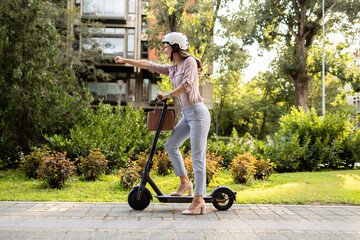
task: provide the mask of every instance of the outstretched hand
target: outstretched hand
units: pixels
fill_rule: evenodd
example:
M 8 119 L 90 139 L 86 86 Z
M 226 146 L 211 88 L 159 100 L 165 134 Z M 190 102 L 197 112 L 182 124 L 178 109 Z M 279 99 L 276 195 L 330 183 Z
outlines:
M 124 63 L 124 58 L 120 57 L 121 56 L 116 56 L 114 60 L 116 64 L 117 63 Z

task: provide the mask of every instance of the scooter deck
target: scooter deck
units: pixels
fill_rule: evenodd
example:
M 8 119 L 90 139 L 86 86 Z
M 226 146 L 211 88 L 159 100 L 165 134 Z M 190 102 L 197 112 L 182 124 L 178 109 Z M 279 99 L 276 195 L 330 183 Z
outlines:
M 162 195 L 155 195 L 155 196 L 160 202 L 175 203 L 191 203 L 193 199 L 193 196 L 184 195 L 182 196 L 172 196 L 169 194 L 166 194 Z M 210 195 L 205 195 L 203 198 L 205 202 L 211 203 L 213 201 L 213 197 Z

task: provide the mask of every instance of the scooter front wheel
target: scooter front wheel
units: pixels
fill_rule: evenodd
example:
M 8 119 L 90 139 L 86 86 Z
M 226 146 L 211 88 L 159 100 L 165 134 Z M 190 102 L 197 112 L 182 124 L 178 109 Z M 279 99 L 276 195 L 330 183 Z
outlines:
M 220 188 L 213 194 L 213 198 L 212 203 L 215 208 L 219 210 L 224 211 L 228 209 L 233 205 L 234 199 L 234 192 L 229 189 L 225 188 Z
M 138 200 L 137 198 L 138 188 L 140 187 L 136 186 L 130 192 L 128 196 L 128 203 L 132 209 L 133 208 L 135 210 L 142 210 L 146 208 L 149 204 L 151 199 L 151 196 L 149 196 L 149 192 L 150 192 L 146 187 L 140 196 Z

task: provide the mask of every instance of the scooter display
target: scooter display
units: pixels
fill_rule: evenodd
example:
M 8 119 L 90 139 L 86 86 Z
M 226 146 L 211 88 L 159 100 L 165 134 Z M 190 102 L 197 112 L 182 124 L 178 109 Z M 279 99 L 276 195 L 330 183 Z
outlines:
M 150 176 L 150 171 L 153 165 L 153 158 L 163 122 L 168 105 L 170 99 L 161 100 L 163 106 L 160 117 L 155 134 L 154 140 L 151 147 L 149 155 L 142 174 L 141 179 L 140 185 L 133 187 L 128 196 L 128 205 L 135 210 L 142 210 L 147 208 L 153 198 L 151 191 L 145 186 L 149 184 L 152 188 L 156 194 L 155 196 L 160 202 L 165 203 L 191 203 L 193 199 L 193 196 L 172 196 L 169 194 L 163 194 L 162 192 Z M 236 192 L 230 188 L 226 186 L 218 186 L 208 195 L 206 195 L 203 197 L 206 203 L 212 203 L 215 208 L 219 210 L 225 210 L 230 209 L 236 199 Z

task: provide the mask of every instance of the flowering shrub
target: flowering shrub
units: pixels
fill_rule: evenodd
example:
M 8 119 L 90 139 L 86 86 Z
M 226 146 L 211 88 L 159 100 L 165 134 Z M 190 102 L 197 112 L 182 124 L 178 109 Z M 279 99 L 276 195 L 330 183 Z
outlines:
M 214 153 L 210 154 L 206 154 L 206 183 L 207 185 L 211 182 L 213 178 L 217 176 L 218 174 L 223 168 L 221 165 L 222 160 L 223 160 L 221 156 L 218 156 Z M 186 171 L 189 178 L 189 179 L 194 180 L 193 166 L 191 158 L 191 153 L 188 153 L 183 156 Z
M 255 175 L 254 174 L 255 179 L 259 179 L 264 180 L 268 178 L 274 171 L 275 164 L 270 161 L 270 159 L 268 159 L 266 160 L 261 157 L 260 159 L 255 162 L 255 166 L 256 170 Z
M 154 163 L 155 161 L 157 166 L 156 173 L 163 176 L 170 174 L 173 168 L 172 163 L 169 157 L 166 152 L 167 151 L 158 151 L 158 152 L 154 157 Z
M 100 151 L 100 149 L 95 149 L 94 151 L 92 150 L 91 149 L 89 155 L 85 157 L 82 157 L 78 160 L 80 161 L 79 165 L 79 169 L 80 171 L 84 176 L 86 180 L 96 180 L 100 175 L 105 173 L 107 169 L 107 166 L 108 162 L 105 157 Z
M 43 157 L 47 154 L 48 154 L 49 149 L 47 148 L 40 148 L 34 147 L 33 146 L 32 151 L 29 155 L 24 156 L 23 154 L 21 157 L 22 166 L 21 166 L 24 171 L 26 176 L 30 178 L 36 178 L 37 176 L 36 170 L 37 171 L 39 167 Z
M 120 168 L 119 174 L 120 180 L 119 182 L 121 187 L 128 189 L 132 188 L 136 183 L 140 181 L 140 174 L 139 167 L 133 162 L 128 162 L 126 168 Z
M 232 161 L 231 163 L 231 167 L 230 171 L 233 179 L 235 183 L 245 183 L 249 181 L 254 175 L 256 171 L 255 165 L 257 160 L 254 156 L 248 153 L 243 153 L 245 154 L 235 156 Z
M 66 153 L 52 152 L 47 152 L 42 158 L 40 165 L 37 171 L 38 176 L 49 184 L 51 188 L 55 188 L 60 189 L 64 186 L 66 180 L 70 178 L 73 175 L 76 168 L 73 162 L 70 161 L 69 158 L 66 158 Z

